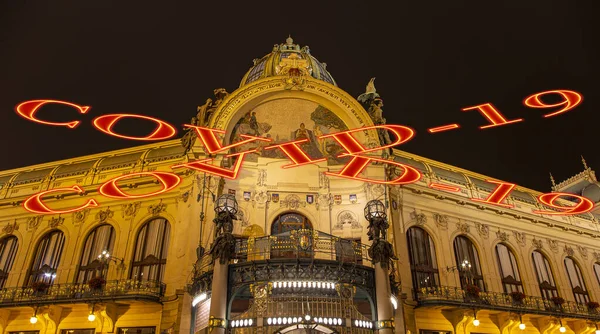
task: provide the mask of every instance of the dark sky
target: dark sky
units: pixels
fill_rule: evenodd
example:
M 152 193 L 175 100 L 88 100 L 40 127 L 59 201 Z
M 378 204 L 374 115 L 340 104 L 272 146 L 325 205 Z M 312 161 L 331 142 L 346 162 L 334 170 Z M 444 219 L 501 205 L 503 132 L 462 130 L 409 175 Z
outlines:
M 93 129 L 90 121 L 101 114 L 134 113 L 157 117 L 178 126 L 189 120 L 217 86 L 233 92 L 254 58 L 262 57 L 290 34 L 298 44 L 310 46 L 312 54 L 325 63 L 340 87 L 355 97 L 362 93 L 370 77 L 377 77 L 376 86 L 385 103 L 384 110 L 388 123 L 409 125 L 417 131 L 416 138 L 401 147 L 406 151 L 542 191 L 550 190 L 549 171 L 560 181 L 582 171 L 581 154 L 592 168 L 600 168 L 600 156 L 596 151 L 600 93 L 598 89 L 600 25 L 595 22 L 592 2 L 542 0 L 514 1 L 308 1 L 246 2 L 220 1 L 0 1 L 0 170 L 19 167 L 132 146 L 138 143 L 108 136 Z M 17 116 L 13 109 L 21 101 L 46 98 L 70 101 L 93 107 L 77 129 L 55 128 L 29 122 Z M 584 95 L 584 103 L 565 115 L 543 119 L 544 111 L 524 107 L 522 101 L 528 95 L 550 89 L 571 89 Z M 461 108 L 491 102 L 508 118 L 525 118 L 525 122 L 484 130 L 477 128 L 488 123 L 477 112 L 461 112 Z M 427 134 L 427 128 L 455 122 L 463 128 L 438 134 Z M 74 115 L 71 109 L 61 109 L 43 114 L 53 120 L 68 120 L 55 114 Z M 143 125 L 123 122 L 119 130 L 145 132 Z

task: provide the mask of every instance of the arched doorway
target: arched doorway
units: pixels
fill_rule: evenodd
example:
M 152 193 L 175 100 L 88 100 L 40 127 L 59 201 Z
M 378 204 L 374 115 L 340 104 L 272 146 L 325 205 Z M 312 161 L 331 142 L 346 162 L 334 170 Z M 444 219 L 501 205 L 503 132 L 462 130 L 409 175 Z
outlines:
M 309 219 L 300 213 L 294 212 L 287 212 L 277 216 L 271 225 L 271 236 L 275 238 L 272 239 L 270 258 L 278 258 L 313 257 L 313 228 Z

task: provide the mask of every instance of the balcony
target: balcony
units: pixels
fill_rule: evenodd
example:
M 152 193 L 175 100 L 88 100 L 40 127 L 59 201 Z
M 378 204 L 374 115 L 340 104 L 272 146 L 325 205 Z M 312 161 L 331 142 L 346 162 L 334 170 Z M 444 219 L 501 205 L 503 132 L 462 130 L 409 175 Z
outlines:
M 46 291 L 34 291 L 31 287 L 5 288 L 0 291 L 0 307 L 36 305 L 66 303 L 87 303 L 112 300 L 143 300 L 153 302 L 160 302 L 165 290 L 165 284 L 160 282 L 152 281 L 141 281 L 129 279 L 127 280 L 121 280 L 107 281 L 103 288 L 99 289 L 91 289 L 87 283 L 52 284 Z
M 374 282 L 371 260 L 368 254 L 368 246 L 355 241 L 341 238 L 314 230 L 294 230 L 281 234 L 248 239 L 240 238 L 236 239 L 236 254 L 230 261 L 230 278 L 232 288 L 242 285 L 260 281 L 304 279 L 326 279 L 363 287 L 372 295 Z M 200 291 L 206 291 L 210 289 L 212 281 L 212 259 L 210 254 L 205 254 L 195 266 L 194 282 L 187 290 L 194 295 Z
M 537 314 L 565 318 L 570 318 L 587 319 L 596 321 L 600 321 L 600 313 L 598 309 L 592 310 L 585 305 L 579 304 L 574 302 L 566 301 L 561 305 L 556 305 L 552 301 L 544 299 L 540 297 L 526 296 L 523 300 L 519 302 L 513 299 L 510 294 L 491 292 L 480 292 L 478 297 L 466 294 L 462 288 L 441 286 L 437 287 L 422 288 L 415 293 L 419 306 L 440 306 L 442 305 L 481 309 L 497 310 L 525 314 Z

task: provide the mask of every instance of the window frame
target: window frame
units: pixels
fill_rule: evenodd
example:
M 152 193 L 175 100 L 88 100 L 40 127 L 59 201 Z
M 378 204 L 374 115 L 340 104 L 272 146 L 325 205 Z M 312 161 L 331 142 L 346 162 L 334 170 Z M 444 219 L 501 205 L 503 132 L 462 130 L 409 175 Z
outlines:
M 410 266 L 413 283 L 413 289 L 418 290 L 423 288 L 440 287 L 440 281 L 437 257 L 435 243 L 429 233 L 421 227 L 413 226 L 408 229 L 406 233 L 409 257 Z M 415 265 L 416 258 L 414 252 L 413 242 L 419 242 L 418 238 L 421 238 L 419 245 L 414 245 L 418 248 L 426 249 L 425 254 L 427 264 L 420 263 Z M 423 284 L 420 282 L 423 277 L 427 283 Z M 418 237 L 416 233 L 421 233 Z
M 46 233 L 38 240 L 27 272 L 25 286 L 30 286 L 32 283 L 40 281 L 48 283 L 52 285 L 57 275 L 47 277 L 45 276 L 40 279 L 40 275 L 52 272 L 55 274 L 60 266 L 64 249 L 66 245 L 66 237 L 63 231 L 59 229 L 54 229 Z M 42 264 L 43 260 L 46 256 L 48 249 L 44 250 L 44 255 L 40 257 L 40 247 L 45 247 L 54 246 L 52 256 L 53 260 L 52 261 L 55 266 L 53 266 L 46 264 Z M 52 235 L 58 235 L 56 243 L 52 245 L 48 244 L 52 239 Z M 39 259 L 40 261 L 36 268 L 34 268 Z M 48 240 L 49 240 L 47 244 L 41 245 Z M 59 250 L 55 250 L 58 246 Z
M 568 278 L 575 301 L 579 304 L 585 304 L 590 301 L 589 292 L 586 285 L 581 268 L 575 259 L 570 256 L 566 256 L 563 262 L 565 266 L 565 270 Z M 582 286 L 574 286 L 571 278 L 571 274 L 569 271 L 569 267 L 567 264 L 567 260 L 571 261 L 575 270 L 575 274 Z
M 98 225 L 89 231 L 84 241 L 78 266 L 77 274 L 75 278 L 75 283 L 87 283 L 91 278 L 98 277 L 104 277 L 106 280 L 106 275 L 105 271 L 108 271 L 108 263 L 106 264 L 99 260 L 97 254 L 92 254 L 91 250 L 94 249 L 97 242 L 98 232 L 99 229 L 107 226 L 110 227 L 110 231 L 108 241 L 108 245 L 105 245 L 102 250 L 106 250 L 110 253 L 112 253 L 116 239 L 116 229 L 110 224 L 103 223 Z M 88 254 L 87 265 L 82 265 L 90 237 L 94 238 L 89 248 L 91 252 Z M 93 273 L 89 278 L 88 273 Z M 99 272 L 99 275 L 96 273 Z
M 546 255 L 538 250 L 534 250 L 532 253 L 532 262 L 538 283 L 539 288 L 541 297 L 548 300 L 554 297 L 559 297 L 558 288 L 556 285 L 556 279 L 549 261 Z M 535 255 L 536 253 L 540 255 L 544 265 L 545 270 L 547 275 L 551 278 L 552 282 L 540 281 L 541 277 L 538 268 Z
M 12 235 L 8 235 L 0 239 L 0 289 L 4 288 L 14 264 L 19 247 L 19 240 L 16 236 Z M 13 241 L 10 245 L 6 245 L 10 242 L 8 241 Z
M 170 243 L 171 231 L 170 223 L 166 218 L 158 216 L 150 219 L 140 226 L 137 233 L 132 254 L 131 267 L 129 273 L 129 279 L 140 281 L 147 281 L 162 282 L 165 272 L 165 271 Z M 160 237 L 160 258 L 153 254 L 148 254 L 148 230 L 151 223 L 160 219 L 165 227 Z M 145 269 L 147 266 L 151 271 L 153 266 L 157 266 L 156 274 L 152 275 L 152 278 L 142 277 Z M 138 247 L 140 242 L 140 236 L 144 233 L 143 241 L 145 245 L 140 248 Z M 136 260 L 139 249 L 143 254 L 139 256 L 140 260 Z M 142 273 L 139 275 L 133 273 Z
M 459 274 L 459 278 L 462 289 L 465 289 L 467 285 L 471 284 L 477 286 L 482 291 L 486 291 L 486 287 L 483 274 L 481 270 L 481 262 L 478 250 L 473 241 L 465 235 L 457 235 L 453 242 L 453 246 L 457 270 Z M 458 240 L 466 240 L 469 247 L 464 255 L 468 255 L 470 259 L 464 259 L 459 256 L 459 247 Z M 461 269 L 461 264 L 464 260 L 468 260 L 472 266 L 475 266 L 475 273 L 469 271 L 471 275 Z
M 507 245 L 503 243 L 498 243 L 495 247 L 496 257 L 504 292 L 509 293 L 518 291 L 519 292 L 524 293 L 524 288 L 523 283 L 521 279 L 521 275 L 516 257 L 513 250 Z M 506 248 L 509 258 L 509 264 L 510 262 L 512 272 L 517 274 L 518 278 L 516 277 L 511 277 L 511 275 L 505 275 L 505 270 L 502 265 L 501 257 L 500 255 L 499 246 Z

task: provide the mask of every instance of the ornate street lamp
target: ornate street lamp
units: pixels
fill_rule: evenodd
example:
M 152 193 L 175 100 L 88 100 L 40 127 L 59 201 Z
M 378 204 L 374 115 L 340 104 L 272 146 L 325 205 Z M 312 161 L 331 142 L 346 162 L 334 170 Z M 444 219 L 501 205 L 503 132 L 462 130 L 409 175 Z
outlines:
M 397 257 L 394 255 L 392 245 L 387 240 L 387 230 L 389 226 L 387 219 L 386 209 L 384 204 L 378 200 L 371 200 L 366 205 L 364 209 L 365 219 L 369 220 L 368 231 L 369 240 L 374 240 L 368 251 L 373 263 L 380 263 L 381 267 L 387 269 L 390 265 L 391 260 L 397 260 Z
M 235 239 L 232 234 L 233 230 L 233 221 L 238 210 L 238 205 L 234 195 L 228 194 L 223 194 L 217 198 L 214 209 L 216 216 L 213 220 L 216 226 L 215 229 L 215 238 L 209 252 L 212 256 L 213 262 L 218 258 L 221 264 L 227 263 L 235 253 Z

